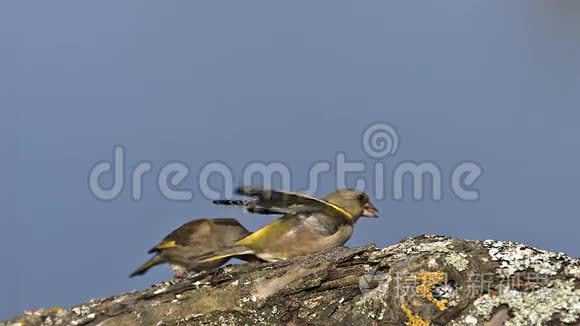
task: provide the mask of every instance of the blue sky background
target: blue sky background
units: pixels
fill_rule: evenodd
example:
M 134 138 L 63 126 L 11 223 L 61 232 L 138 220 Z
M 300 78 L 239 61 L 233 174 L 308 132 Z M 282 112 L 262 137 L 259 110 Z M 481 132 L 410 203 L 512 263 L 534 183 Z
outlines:
M 0 320 L 27 309 L 70 305 L 89 299 L 143 288 L 172 276 L 167 267 L 158 267 L 142 278 L 127 279 L 128 273 L 149 257 L 144 252 L 174 228 L 190 219 L 211 216 L 233 216 L 253 230 L 271 218 L 245 215 L 236 210 L 212 206 L 199 192 L 196 176 L 207 161 L 223 161 L 239 176 L 244 167 L 252 161 L 284 161 L 292 170 L 295 189 L 306 187 L 308 167 L 319 160 L 333 160 L 337 152 L 345 152 L 349 160 L 375 161 L 364 153 L 359 142 L 364 127 L 381 120 L 396 127 L 401 140 L 397 155 L 384 161 L 389 167 L 406 160 L 436 162 L 447 175 L 460 160 L 476 160 L 485 170 L 477 184 L 481 197 L 478 202 L 461 202 L 445 189 L 441 202 L 387 199 L 377 202 L 382 218 L 358 222 L 350 247 L 375 242 L 384 247 L 412 234 L 435 233 L 472 239 L 508 239 L 579 256 L 580 102 L 580 2 L 568 1 L 447 1 L 443 2 L 325 1 L 188 1 L 154 2 L 105 0 L 97 2 L 65 1 L 1 1 L 0 6 L 0 121 L 2 180 L 0 214 Z M 88 190 L 87 179 L 90 168 L 98 161 L 111 159 L 114 144 L 125 145 L 128 166 L 147 159 L 153 164 L 153 174 L 147 175 L 142 201 L 131 201 L 129 187 L 113 202 L 98 201 Z M 194 190 L 195 198 L 190 202 L 170 202 L 158 194 L 154 177 L 164 163 L 175 160 L 187 163 L 192 172 L 183 185 Z M 329 175 L 321 183 L 319 195 L 334 189 Z

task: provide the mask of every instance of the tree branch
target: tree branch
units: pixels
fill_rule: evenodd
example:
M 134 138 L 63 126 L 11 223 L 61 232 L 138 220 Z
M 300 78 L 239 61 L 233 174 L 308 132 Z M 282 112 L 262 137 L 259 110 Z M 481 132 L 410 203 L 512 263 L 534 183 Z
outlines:
M 407 325 L 580 325 L 580 261 L 560 253 L 552 253 L 516 243 L 496 241 L 474 241 L 427 235 L 405 239 L 400 243 L 380 250 L 373 245 L 349 249 L 337 248 L 316 255 L 299 257 L 276 263 L 235 265 L 197 274 L 183 280 L 170 281 L 155 285 L 148 289 L 104 299 L 99 299 L 66 309 L 43 309 L 26 313 L 0 325 L 139 325 L 236 325 L 271 324 L 304 325 L 308 324 Z

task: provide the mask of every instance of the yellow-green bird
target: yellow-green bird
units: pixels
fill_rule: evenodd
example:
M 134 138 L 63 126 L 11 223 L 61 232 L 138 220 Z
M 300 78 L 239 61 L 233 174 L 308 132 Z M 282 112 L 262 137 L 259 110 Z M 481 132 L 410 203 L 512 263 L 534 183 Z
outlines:
M 237 192 L 241 195 L 255 198 L 251 200 L 219 200 L 213 202 L 222 205 L 235 205 L 244 207 L 248 212 L 263 214 L 284 214 L 283 216 L 253 233 L 239 240 L 232 245 L 191 259 L 198 263 L 206 263 L 220 260 L 225 258 L 252 255 L 266 261 L 276 261 L 286 259 L 290 257 L 315 253 L 327 249 L 343 245 L 352 236 L 354 224 L 360 217 L 377 217 L 378 210 L 370 203 L 368 195 L 363 192 L 351 189 L 343 189 L 330 194 L 322 199 L 317 198 L 300 193 L 286 192 L 249 187 L 241 187 Z
M 176 278 L 184 277 L 188 271 L 200 271 L 212 269 L 220 266 L 228 261 L 229 257 L 213 260 L 209 262 L 192 262 L 188 257 L 200 255 L 235 244 L 237 240 L 242 239 L 251 233 L 236 220 L 231 218 L 217 218 L 215 219 L 200 219 L 191 221 L 178 228 L 165 237 L 160 243 L 148 251 L 156 255 L 134 271 L 130 276 L 131 277 L 143 274 L 153 267 L 160 264 L 167 263 L 172 267 Z

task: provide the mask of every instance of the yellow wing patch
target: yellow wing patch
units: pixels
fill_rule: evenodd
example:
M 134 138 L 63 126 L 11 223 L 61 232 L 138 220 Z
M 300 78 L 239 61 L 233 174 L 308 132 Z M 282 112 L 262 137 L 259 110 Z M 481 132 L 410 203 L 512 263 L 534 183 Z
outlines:
M 277 237 L 285 232 L 288 227 L 283 225 L 283 219 L 278 219 L 247 236 L 239 240 L 236 244 L 246 246 L 250 248 L 261 248 L 261 243 L 267 243 L 270 237 Z
M 333 210 L 341 215 L 345 218 L 349 220 L 353 220 L 353 216 L 351 214 L 341 207 L 337 205 L 327 201 L 314 197 L 302 193 L 290 192 L 286 192 L 289 194 L 299 197 L 317 202 L 317 203 L 333 209 Z
M 176 247 L 177 245 L 175 241 L 165 241 L 156 246 L 156 249 L 161 250 L 172 248 Z
M 304 209 L 301 206 L 313 208 L 337 218 L 342 218 L 350 222 L 355 218 L 347 211 L 343 208 L 335 204 L 303 193 L 282 191 L 270 190 L 248 187 L 243 187 L 238 190 L 239 194 L 250 197 L 257 197 L 256 204 L 264 208 L 282 208 L 281 212 L 285 212 L 290 214 L 295 213 L 312 213 L 314 210 Z
M 199 262 L 204 263 L 211 262 L 217 260 L 219 260 L 223 258 L 231 257 L 234 254 L 230 253 L 226 253 L 226 254 L 217 255 L 205 258 L 199 260 Z
M 352 215 L 344 209 L 341 207 L 332 203 L 324 201 L 321 201 L 325 204 L 330 207 L 331 207 L 337 211 L 346 218 L 350 220 L 354 219 L 353 218 L 353 215 Z

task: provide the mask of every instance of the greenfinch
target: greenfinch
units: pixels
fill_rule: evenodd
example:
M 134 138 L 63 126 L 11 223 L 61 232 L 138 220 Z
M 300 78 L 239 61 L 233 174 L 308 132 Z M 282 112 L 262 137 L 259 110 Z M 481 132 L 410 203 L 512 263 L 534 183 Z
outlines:
M 251 233 L 236 220 L 231 218 L 218 218 L 214 219 L 200 219 L 191 221 L 178 228 L 165 237 L 160 243 L 147 252 L 156 254 L 150 259 L 134 271 L 130 276 L 131 277 L 143 274 L 153 267 L 160 264 L 169 263 L 174 272 L 176 278 L 182 278 L 190 271 L 196 272 L 213 269 L 226 263 L 229 259 L 229 257 L 217 259 L 207 262 L 200 263 L 192 262 L 187 258 L 193 255 L 199 255 L 231 245 L 235 244 L 237 240 L 245 237 Z
M 360 217 L 377 217 L 378 210 L 370 202 L 368 195 L 363 192 L 351 189 L 343 189 L 330 194 L 322 199 L 317 198 L 300 193 L 287 192 L 248 187 L 241 187 L 237 192 L 242 196 L 254 197 L 250 200 L 218 200 L 213 203 L 220 205 L 232 205 L 241 206 L 251 213 L 266 214 L 284 214 L 283 216 L 253 233 L 237 241 L 232 245 L 192 258 L 197 263 L 207 263 L 231 257 L 254 256 L 266 261 L 275 261 L 282 260 L 295 256 L 311 254 L 327 249 L 343 245 L 352 235 L 354 224 Z

